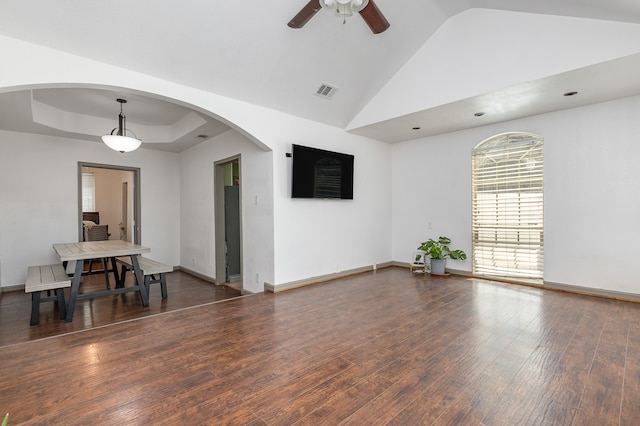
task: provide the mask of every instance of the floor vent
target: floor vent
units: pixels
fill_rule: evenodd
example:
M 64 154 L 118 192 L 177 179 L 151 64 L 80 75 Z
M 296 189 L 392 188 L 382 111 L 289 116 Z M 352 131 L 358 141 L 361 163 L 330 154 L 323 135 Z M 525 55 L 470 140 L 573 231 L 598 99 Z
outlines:
M 315 93 L 315 95 L 319 96 L 326 99 L 331 99 L 332 97 L 338 89 L 338 88 L 332 86 L 326 83 L 322 83 Z

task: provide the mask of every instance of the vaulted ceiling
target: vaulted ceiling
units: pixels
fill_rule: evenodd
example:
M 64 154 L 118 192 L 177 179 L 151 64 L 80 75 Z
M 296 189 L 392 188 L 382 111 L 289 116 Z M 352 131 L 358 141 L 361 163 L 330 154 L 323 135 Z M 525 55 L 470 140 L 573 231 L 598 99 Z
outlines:
M 376 101 L 394 79 L 448 21 L 461 13 L 475 8 L 610 21 L 640 26 L 640 1 L 631 0 L 375 0 L 391 25 L 387 31 L 374 36 L 359 15 L 344 21 L 321 9 L 301 30 L 287 27 L 287 22 L 306 4 L 307 0 L 250 1 L 200 0 L 135 0 L 86 1 L 76 0 L 4 0 L 0 5 L 0 34 L 60 50 L 225 96 L 271 108 L 390 142 L 395 142 L 479 125 L 472 115 L 490 103 L 509 102 L 514 95 L 521 98 L 529 92 L 559 91 L 573 89 L 566 84 L 593 88 L 591 94 L 564 104 L 537 99 L 524 107 L 485 118 L 483 124 L 640 93 L 640 55 L 633 55 L 583 67 L 514 86 L 510 85 L 483 93 L 472 93 L 452 100 L 370 120 L 356 118 Z M 44 91 L 0 93 L 0 129 L 68 136 L 69 129 L 55 130 L 29 117 L 29 98 L 58 111 L 114 119 L 118 114 L 115 97 L 132 95 L 121 92 L 59 88 Z M 125 108 L 130 121 L 145 126 L 172 126 L 179 121 L 191 123 L 187 131 L 149 147 L 177 152 L 228 128 L 207 116 L 184 118 L 191 112 L 186 107 L 134 95 Z M 321 84 L 328 84 L 338 89 L 330 100 L 313 95 Z M 473 45 L 475 34 L 470 33 L 467 40 Z M 412 127 L 421 127 L 417 133 Z

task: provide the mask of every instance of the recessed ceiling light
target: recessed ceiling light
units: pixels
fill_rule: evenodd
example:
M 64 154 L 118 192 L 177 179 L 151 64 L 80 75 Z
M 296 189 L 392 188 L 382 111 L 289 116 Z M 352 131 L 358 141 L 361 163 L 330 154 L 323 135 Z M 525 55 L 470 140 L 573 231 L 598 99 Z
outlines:
M 573 96 L 579 93 L 576 91 L 570 91 L 565 93 L 564 92 L 563 96 Z
M 486 114 L 483 112 L 477 112 L 473 115 L 476 117 L 480 117 Z
M 411 129 L 415 130 L 419 130 L 422 128 L 420 127 L 414 127 Z

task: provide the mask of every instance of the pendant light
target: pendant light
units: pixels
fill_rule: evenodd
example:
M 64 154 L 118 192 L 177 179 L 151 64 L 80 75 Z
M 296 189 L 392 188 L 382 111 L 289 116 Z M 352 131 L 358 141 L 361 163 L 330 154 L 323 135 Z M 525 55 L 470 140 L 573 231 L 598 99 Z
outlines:
M 119 124 L 118 128 L 114 128 L 111 133 L 102 137 L 103 142 L 112 149 L 122 153 L 132 151 L 140 147 L 142 141 L 132 132 L 126 128 L 126 117 L 123 113 L 123 109 L 122 105 L 128 102 L 124 99 L 116 99 L 120 104 Z M 127 136 L 127 132 L 130 132 L 134 137 Z

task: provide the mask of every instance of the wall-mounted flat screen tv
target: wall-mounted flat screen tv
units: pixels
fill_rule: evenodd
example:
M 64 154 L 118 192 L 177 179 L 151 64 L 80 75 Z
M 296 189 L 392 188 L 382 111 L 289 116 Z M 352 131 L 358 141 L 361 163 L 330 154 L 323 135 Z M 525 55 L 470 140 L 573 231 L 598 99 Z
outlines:
M 345 154 L 293 144 L 292 198 L 346 199 L 353 199 L 353 179 L 354 155 Z

